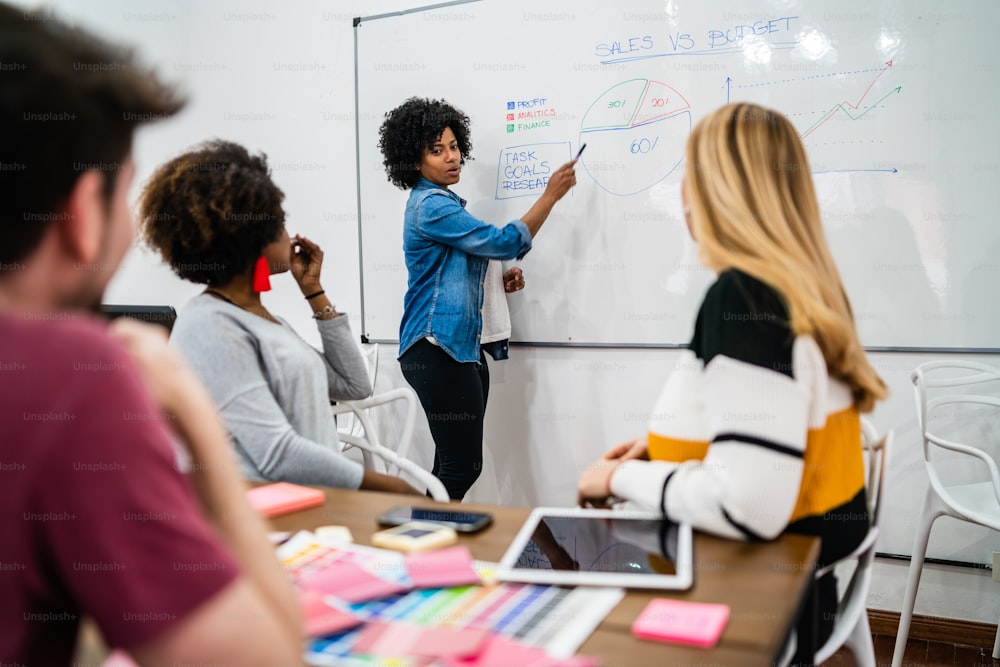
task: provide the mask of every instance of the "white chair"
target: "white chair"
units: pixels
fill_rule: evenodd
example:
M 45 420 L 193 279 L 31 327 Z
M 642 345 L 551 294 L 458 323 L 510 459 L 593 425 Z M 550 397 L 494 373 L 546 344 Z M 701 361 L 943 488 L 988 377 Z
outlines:
M 832 634 L 816 654 L 816 665 L 826 661 L 842 646 L 847 646 L 851 651 L 859 667 L 876 667 L 874 645 L 867 614 L 867 602 L 877 541 L 879 536 L 881 520 L 881 508 L 885 483 L 886 460 L 891 450 L 894 435 L 891 429 L 880 439 L 872 424 L 862 419 L 863 447 L 867 454 L 866 499 L 870 525 L 865 537 L 852 553 L 840 560 L 817 571 L 815 575 L 817 579 L 851 561 L 856 562 L 840 601 Z
M 891 449 L 894 435 L 891 429 L 880 439 L 876 430 L 867 420 L 862 419 L 862 446 L 867 458 L 865 494 L 869 520 L 869 529 L 861 543 L 847 556 L 817 571 L 814 576 L 817 580 L 834 569 L 842 570 L 853 561 L 853 570 L 838 603 L 837 615 L 831 635 L 815 655 L 815 665 L 827 660 L 844 645 L 851 650 L 858 667 L 876 667 L 873 641 L 867 615 L 867 599 L 876 547 L 880 529 L 882 501 L 885 483 L 886 460 Z M 778 664 L 788 665 L 795 651 L 794 634 Z
M 341 451 L 345 452 L 356 446 L 343 440 L 344 435 L 359 437 L 364 437 L 366 429 L 355 410 L 349 408 L 351 402 L 343 401 L 333 405 L 333 410 L 338 430 L 338 434 L 341 439 Z M 373 397 L 377 391 L 376 386 L 378 371 L 379 345 L 375 344 L 365 344 L 361 343 L 359 348 L 365 360 L 369 378 L 372 389 L 366 399 Z M 370 456 L 358 447 L 362 452 L 365 466 L 372 469 L 378 468 Z M 374 430 L 370 418 L 368 422 L 369 430 Z M 382 466 L 381 472 L 385 472 L 386 467 Z
M 413 434 L 419 401 L 414 391 L 408 387 L 397 387 L 381 393 L 374 393 L 378 361 L 378 347 L 373 343 L 363 349 L 368 365 L 373 394 L 367 398 L 351 401 L 341 401 L 331 407 L 338 420 L 338 434 L 343 452 L 355 447 L 360 450 L 364 466 L 369 469 L 390 474 L 405 474 L 427 488 L 434 500 L 448 502 L 450 498 L 442 482 L 429 472 L 407 458 Z M 373 417 L 375 408 L 387 408 L 396 401 L 404 405 L 404 415 L 397 446 L 393 449 L 382 443 Z
M 976 405 L 1000 409 L 1000 398 L 965 392 L 974 385 L 1000 381 L 1000 369 L 973 362 L 944 360 L 925 363 L 916 368 L 910 377 L 914 385 L 918 420 L 923 442 L 923 454 L 929 483 L 918 521 L 892 662 L 893 667 L 900 667 L 909 632 L 915 601 L 931 529 L 936 519 L 944 515 L 985 526 L 1000 531 L 1000 475 L 995 461 L 988 453 L 977 447 L 942 437 L 937 429 L 942 410 L 945 406 Z M 981 463 L 989 473 L 990 481 L 958 484 L 945 483 L 936 462 L 932 460 L 933 446 L 968 456 Z M 998 632 L 993 651 L 993 658 L 1000 658 L 1000 632 Z M 989 423 L 999 424 L 1000 411 Z M 934 392 L 938 388 L 946 391 Z

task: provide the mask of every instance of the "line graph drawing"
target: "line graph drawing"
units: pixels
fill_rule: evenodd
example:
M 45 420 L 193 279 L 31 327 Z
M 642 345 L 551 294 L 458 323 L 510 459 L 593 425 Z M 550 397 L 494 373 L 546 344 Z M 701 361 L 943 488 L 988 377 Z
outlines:
M 885 66 L 872 81 L 855 104 L 845 101 L 837 104 L 829 110 L 826 114 L 803 133 L 801 137 L 806 138 L 835 115 L 838 111 L 842 111 L 853 120 L 857 120 L 879 105 L 883 101 L 892 95 L 900 92 L 902 87 L 898 86 L 856 115 L 852 111 L 857 112 L 867 96 L 875 86 L 878 81 L 893 65 L 893 60 L 885 62 Z
M 800 134 L 804 139 L 830 120 L 835 117 L 838 112 L 842 112 L 852 120 L 858 120 L 881 105 L 886 99 L 901 92 L 901 85 L 895 87 L 867 106 L 862 106 L 865 100 L 885 74 L 893 67 L 893 60 L 888 60 L 881 67 L 842 72 L 836 72 L 751 84 L 734 85 L 732 77 L 726 77 L 726 103 L 732 102 L 732 89 L 739 89 L 746 90 L 768 86 L 793 84 L 813 80 L 845 77 L 868 72 L 878 72 L 855 103 L 844 100 L 821 112 L 821 117 Z M 791 117 L 802 115 L 802 113 L 786 112 Z
M 725 87 L 727 104 L 735 98 L 752 99 L 759 96 L 767 97 L 775 94 L 772 90 L 783 87 L 795 90 L 798 94 L 787 99 L 819 100 L 828 95 L 830 86 L 838 86 L 842 90 L 856 86 L 854 95 L 842 91 L 840 101 L 811 110 L 780 109 L 799 127 L 802 140 L 810 140 L 806 146 L 823 166 L 812 173 L 859 172 L 894 174 L 899 170 L 882 162 L 850 169 L 843 163 L 848 159 L 854 162 L 859 156 L 858 152 L 846 153 L 851 145 L 871 145 L 883 143 L 879 134 L 873 134 L 861 126 L 853 127 L 853 123 L 868 118 L 877 118 L 873 111 L 886 109 L 891 98 L 901 94 L 904 86 L 898 85 L 887 90 L 885 85 L 890 78 L 895 61 L 890 59 L 875 66 L 748 83 L 736 83 L 732 77 L 726 76 Z M 865 159 L 878 156 L 870 152 L 865 154 Z M 858 86 L 857 78 L 864 76 L 864 81 Z M 841 126 L 829 133 L 835 124 Z M 838 119 L 847 123 L 832 123 Z

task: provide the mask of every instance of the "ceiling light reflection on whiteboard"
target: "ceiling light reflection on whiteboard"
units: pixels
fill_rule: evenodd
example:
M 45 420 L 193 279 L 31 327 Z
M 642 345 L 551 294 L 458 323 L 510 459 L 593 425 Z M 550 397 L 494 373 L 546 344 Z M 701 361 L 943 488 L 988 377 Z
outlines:
M 836 60 L 836 53 L 830 40 L 825 34 L 818 30 L 814 29 L 810 29 L 800 32 L 797 36 L 798 43 L 792 54 L 812 61 L 829 60 Z
M 891 58 L 896 57 L 901 46 L 901 41 L 899 33 L 882 30 L 876 47 L 881 51 L 882 58 Z
M 766 65 L 770 63 L 772 54 L 772 49 L 769 43 L 759 35 L 749 35 L 743 38 L 743 50 L 745 63 L 748 65 Z

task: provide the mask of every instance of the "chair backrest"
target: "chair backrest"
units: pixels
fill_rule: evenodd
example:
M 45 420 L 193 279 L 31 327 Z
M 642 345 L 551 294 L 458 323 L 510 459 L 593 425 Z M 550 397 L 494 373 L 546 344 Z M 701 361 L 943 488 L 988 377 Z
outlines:
M 377 391 L 376 386 L 378 378 L 379 346 L 377 343 L 361 343 L 360 346 L 366 362 L 369 377 L 372 389 L 372 395 Z
M 1000 369 L 976 362 L 961 360 L 940 360 L 921 364 L 911 374 L 915 394 L 918 422 L 921 433 L 924 459 L 929 481 L 935 492 L 950 506 L 955 510 L 955 501 L 941 477 L 936 463 L 932 458 L 932 445 L 978 459 L 989 473 L 996 502 L 1000 504 L 1000 471 L 992 454 L 967 442 L 959 442 L 952 436 L 944 437 L 938 428 L 939 422 L 934 419 L 948 406 L 984 406 L 997 409 L 985 422 L 992 424 L 1000 424 L 1000 396 L 973 392 L 982 390 L 981 384 L 994 382 L 1000 387 Z
M 177 316 L 175 309 L 171 306 L 131 305 L 102 304 L 100 308 L 102 313 L 111 320 L 121 317 L 126 317 L 162 326 L 167 329 L 168 333 L 171 331 Z
M 926 434 L 929 429 L 928 417 L 932 408 L 946 403 L 936 402 L 930 397 L 931 390 L 948 388 L 953 389 L 963 388 L 990 382 L 1000 381 L 1000 369 L 976 362 L 960 360 L 937 360 L 919 365 L 911 374 L 911 380 L 914 385 L 918 421 L 922 434 Z M 974 394 L 961 394 L 955 393 L 939 398 L 952 398 L 951 402 L 960 397 L 980 397 Z
M 862 419 L 862 447 L 867 456 L 866 471 L 866 499 L 871 525 L 876 526 L 880 525 L 887 452 L 895 433 L 891 430 L 884 436 L 880 438 L 876 429 L 867 419 Z
M 341 412 L 335 411 L 338 433 L 345 434 L 357 437 L 366 437 L 366 433 L 374 429 L 374 425 L 366 421 L 360 410 L 349 410 Z M 379 348 L 378 344 L 360 344 L 361 353 L 365 360 L 372 390 L 366 399 L 376 394 L 376 383 L 378 375 L 378 356 Z
M 866 419 L 862 419 L 862 448 L 866 458 L 865 485 L 866 504 L 869 516 L 869 532 L 859 545 L 849 554 L 836 563 L 830 564 L 816 572 L 817 579 L 833 569 L 840 562 L 860 559 L 867 550 L 874 556 L 874 548 L 882 518 L 882 503 L 884 496 L 886 473 L 886 461 L 894 439 L 894 431 L 890 430 L 880 438 L 875 429 Z
M 851 638 L 858 624 L 862 621 L 861 616 L 866 613 L 868 595 L 876 546 L 880 531 L 886 474 L 886 462 L 892 447 L 894 432 L 890 430 L 880 438 L 872 425 L 866 420 L 862 420 L 862 445 L 867 457 L 866 484 L 866 498 L 869 512 L 870 526 L 866 536 L 853 552 L 836 563 L 817 571 L 816 578 L 824 575 L 840 563 L 855 560 L 856 564 L 838 605 L 838 615 L 832 634 L 816 654 L 816 663 L 824 662 Z
M 447 502 L 449 497 L 443 483 L 407 457 L 412 440 L 419 408 L 419 399 L 409 386 L 401 386 L 383 391 L 376 387 L 378 375 L 378 344 L 362 344 L 361 350 L 366 361 L 373 392 L 367 398 L 351 401 L 341 401 L 331 407 L 337 421 L 338 435 L 341 442 L 341 452 L 354 447 L 360 450 L 365 468 L 389 474 L 405 474 L 427 489 L 435 500 Z M 386 446 L 382 441 L 384 434 L 382 426 L 390 433 L 385 437 L 393 439 L 392 446 Z

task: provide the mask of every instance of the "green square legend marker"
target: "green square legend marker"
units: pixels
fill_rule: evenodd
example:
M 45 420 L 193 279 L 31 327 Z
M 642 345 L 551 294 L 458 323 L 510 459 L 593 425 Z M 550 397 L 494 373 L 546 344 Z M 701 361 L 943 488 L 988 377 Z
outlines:
M 514 132 L 514 124 L 509 124 L 505 127 L 507 127 L 507 133 L 511 133 Z

